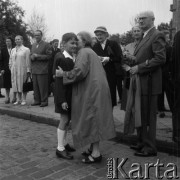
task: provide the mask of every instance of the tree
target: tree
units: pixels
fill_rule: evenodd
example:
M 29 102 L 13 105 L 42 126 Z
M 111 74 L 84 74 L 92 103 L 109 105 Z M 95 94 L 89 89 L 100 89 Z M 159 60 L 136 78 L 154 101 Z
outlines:
M 126 45 L 134 41 L 132 34 L 132 31 L 128 31 L 120 36 L 120 40 L 122 45 Z
M 164 31 L 168 30 L 169 32 L 170 28 L 170 24 L 166 23 L 163 23 L 163 22 L 157 26 L 157 29 L 160 31 Z
M 110 35 L 109 39 L 115 41 L 119 44 L 121 43 L 120 38 L 120 34 L 118 33 L 116 34 L 114 34 Z
M 0 26 L 0 38 L 1 36 L 0 43 L 1 48 L 4 44 L 5 35 L 6 36 L 11 36 L 13 39 L 16 35 L 20 35 L 23 36 L 24 41 L 24 45 L 29 47 L 30 46 L 30 42 L 28 37 L 27 34 L 27 26 L 25 22 L 23 22 L 24 12 L 21 7 L 19 7 L 17 3 L 12 0 L 5 0 L 7 1 L 0 0 L 0 21 L 1 19 Z
M 29 20 L 28 21 L 28 28 L 30 37 L 33 38 L 34 32 L 37 30 L 41 30 L 43 34 L 43 38 L 44 40 L 46 39 L 47 27 L 46 23 L 45 22 L 45 18 L 43 14 L 36 13 L 38 12 L 36 11 L 38 10 L 34 9 L 32 14 Z

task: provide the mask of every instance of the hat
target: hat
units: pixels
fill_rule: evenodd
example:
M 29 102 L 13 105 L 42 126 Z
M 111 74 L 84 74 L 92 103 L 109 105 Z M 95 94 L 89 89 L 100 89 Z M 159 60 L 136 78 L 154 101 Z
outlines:
M 98 26 L 94 32 L 95 33 L 99 31 L 101 32 L 108 33 L 106 27 L 102 26 L 99 26 L 99 28 Z

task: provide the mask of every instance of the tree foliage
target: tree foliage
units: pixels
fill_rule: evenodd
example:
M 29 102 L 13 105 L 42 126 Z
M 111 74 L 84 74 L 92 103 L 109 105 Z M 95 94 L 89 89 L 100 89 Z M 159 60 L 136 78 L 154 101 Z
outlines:
M 164 22 L 160 23 L 157 27 L 158 30 L 161 31 L 170 30 L 170 24 L 166 23 L 162 23 Z
M 132 31 L 127 31 L 127 32 L 121 35 L 120 40 L 121 38 L 121 43 L 122 45 L 126 45 L 133 42 L 134 40 L 132 35 Z
M 116 34 L 114 34 L 110 35 L 109 39 L 115 41 L 119 44 L 121 43 L 120 36 L 120 34 L 118 33 Z
M 27 26 L 25 22 L 23 21 L 24 13 L 25 13 L 23 9 L 20 7 L 19 7 L 17 3 L 12 0 L 0 0 L 0 21 L 1 19 L 0 26 L 0 34 L 3 34 L 3 37 L 1 37 L 1 44 L 0 44 L 2 47 L 4 40 L 5 36 L 11 36 L 13 39 L 16 35 L 20 35 L 23 36 L 25 46 L 30 46 L 30 42 L 28 37 Z
M 37 30 L 41 30 L 43 34 L 43 38 L 45 39 L 47 30 L 47 26 L 45 22 L 45 18 L 43 14 L 38 13 L 36 9 L 34 9 L 32 14 L 29 20 L 28 21 L 28 30 L 29 34 L 31 37 L 32 38 L 33 38 L 34 32 Z

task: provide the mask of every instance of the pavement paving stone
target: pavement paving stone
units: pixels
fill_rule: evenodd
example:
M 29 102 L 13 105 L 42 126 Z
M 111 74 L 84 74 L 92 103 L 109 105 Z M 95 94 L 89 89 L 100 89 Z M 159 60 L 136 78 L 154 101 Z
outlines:
M 69 180 L 90 179 L 94 178 L 99 180 L 103 180 L 107 179 L 107 158 L 118 158 L 119 162 L 124 158 L 128 158 L 127 163 L 123 166 L 124 170 L 128 172 L 131 166 L 134 162 L 141 164 L 144 171 L 144 163 L 156 163 L 158 158 L 159 160 L 166 165 L 171 162 L 177 165 L 178 174 L 180 177 L 180 158 L 170 154 L 158 152 L 158 156 L 145 158 L 139 157 L 134 156 L 134 151 L 130 149 L 127 145 L 123 144 L 115 139 L 108 141 L 104 141 L 100 143 L 100 147 L 102 154 L 103 158 L 102 162 L 98 164 L 86 165 L 81 162 L 82 157 L 81 154 L 82 150 L 88 148 L 88 146 L 81 149 L 77 149 L 72 155 L 74 156 L 74 160 L 70 161 L 62 159 L 57 158 L 55 154 L 57 143 L 56 131 L 56 127 L 25 120 L 19 119 L 5 115 L 0 115 L 0 135 L 3 134 L 0 141 L 0 180 L 5 179 L 12 180 L 33 180 L 37 179 L 52 180 L 60 179 Z M 73 146 L 71 131 L 68 131 L 68 139 Z M 151 179 L 155 179 L 155 173 L 153 168 L 151 171 Z M 161 169 L 161 173 L 165 172 L 167 168 L 165 167 Z M 17 138 L 11 138 L 15 136 L 16 134 Z M 7 129 L 11 129 L 11 131 L 7 131 Z M 120 180 L 124 178 L 119 177 Z
M 22 171 L 16 174 L 18 176 L 26 176 L 34 173 L 35 172 L 39 171 L 41 169 L 37 167 L 31 167 L 33 168 L 29 168 Z
M 54 180 L 52 178 L 48 177 L 44 178 L 40 179 L 42 180 Z
M 69 174 L 73 173 L 72 172 L 72 170 L 64 169 L 62 170 L 61 170 L 58 172 L 57 172 L 51 176 L 49 176 L 53 179 L 61 179 Z
M 41 171 L 36 172 L 30 176 L 33 177 L 35 179 L 40 179 L 49 175 L 53 173 L 54 172 L 50 169 L 42 169 L 44 170 L 39 170 Z
M 79 180 L 97 180 L 99 178 L 91 175 L 88 176 L 84 177 L 86 178 L 82 178 Z
M 50 169 L 55 172 L 58 171 L 60 171 L 66 168 L 71 165 L 71 164 L 67 162 L 64 162 L 62 163 L 51 167 Z

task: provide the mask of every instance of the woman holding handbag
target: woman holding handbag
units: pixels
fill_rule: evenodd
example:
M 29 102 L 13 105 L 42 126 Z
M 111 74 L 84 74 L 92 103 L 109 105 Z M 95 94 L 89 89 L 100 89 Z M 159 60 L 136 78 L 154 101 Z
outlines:
M 30 52 L 29 48 L 25 47 L 23 44 L 23 37 L 19 35 L 18 34 L 15 38 L 16 47 L 12 49 L 11 56 L 10 55 L 9 65 L 11 72 L 12 89 L 15 94 L 18 94 L 18 100 L 13 104 L 15 105 L 19 104 L 24 105 L 26 104 L 26 98 L 27 92 L 23 92 L 23 84 L 30 75 Z M 23 93 L 23 98 L 22 96 Z

